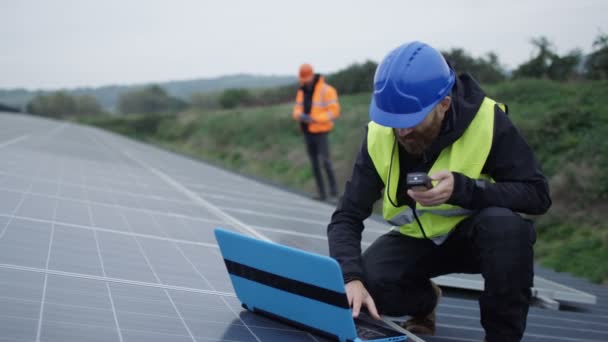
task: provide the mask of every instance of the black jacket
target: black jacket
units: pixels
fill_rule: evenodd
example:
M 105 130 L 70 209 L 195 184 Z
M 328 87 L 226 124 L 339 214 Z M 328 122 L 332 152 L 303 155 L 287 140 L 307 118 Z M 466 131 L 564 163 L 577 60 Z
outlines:
M 490 175 L 494 179 L 495 183 L 471 179 L 462 174 L 454 172 L 454 190 L 447 203 L 474 210 L 490 207 L 503 207 L 527 214 L 541 214 L 546 212 L 551 205 L 548 184 L 532 151 L 524 139 L 505 113 L 496 105 L 495 110 L 494 131 L 491 149 L 482 173 Z M 351 178 L 347 181 L 344 193 L 327 229 L 330 253 L 340 264 L 346 281 L 363 278 L 363 271 L 361 265 L 361 234 L 364 228 L 363 221 L 371 215 L 374 203 L 382 197 L 383 182 L 377 173 L 367 150 L 367 143 L 365 138 L 356 160 Z M 444 118 L 439 136 L 424 154 L 418 157 L 409 154 L 399 144 L 400 176 L 397 192 L 398 205 L 412 205 L 413 201 L 406 193 L 405 174 L 412 172 L 428 172 L 434 163 L 442 149 L 450 145 L 460 137 L 473 119 L 485 97 L 485 93 L 471 76 L 464 74 L 457 79 L 451 94 L 453 105 Z

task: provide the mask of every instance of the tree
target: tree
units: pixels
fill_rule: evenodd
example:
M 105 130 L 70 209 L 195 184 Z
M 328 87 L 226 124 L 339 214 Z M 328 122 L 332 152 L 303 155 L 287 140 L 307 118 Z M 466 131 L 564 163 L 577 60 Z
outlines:
M 495 83 L 502 81 L 506 78 L 504 68 L 502 67 L 496 54 L 492 52 L 487 53 L 485 57 L 474 58 L 461 48 L 454 48 L 450 50 L 441 52 L 444 56 L 458 73 L 463 72 L 471 73 L 476 79 L 483 83 Z
M 351 65 L 344 69 L 332 74 L 328 75 L 327 78 L 328 83 L 335 87 L 339 94 L 352 94 L 372 91 L 374 77 L 377 66 L 376 62 L 367 61 L 361 64 L 357 63 Z
M 64 91 L 58 91 L 48 94 L 40 94 L 33 98 L 28 104 L 26 108 L 27 112 L 37 115 L 58 118 L 67 116 L 96 115 L 102 113 L 102 109 L 95 97 L 87 95 L 77 96 L 73 96 Z
M 591 79 L 608 79 L 608 34 L 600 33 L 596 38 L 593 43 L 594 51 L 588 56 L 585 67 L 586 67 L 587 77 Z
M 537 54 L 527 62 L 522 64 L 514 71 L 513 76 L 516 78 L 530 77 L 531 78 L 548 78 L 548 70 L 554 57 L 556 54 L 553 49 L 553 45 L 546 37 L 542 36 L 531 40 L 531 44 L 538 50 Z
M 562 81 L 574 79 L 580 77 L 579 66 L 581 65 L 582 55 L 582 51 L 577 49 L 576 49 L 561 57 L 556 55 L 552 57 L 551 63 L 547 70 L 547 75 L 550 79 Z
M 216 93 L 195 93 L 191 95 L 190 100 L 191 105 L 196 108 L 206 110 L 212 110 L 220 108 L 219 99 L 220 94 Z
M 17 113 L 22 111 L 21 110 L 17 108 L 0 103 L 0 111 L 3 112 L 13 112 Z
M 76 111 L 78 115 L 94 115 L 101 114 L 103 111 L 101 106 L 95 97 L 91 95 L 83 95 L 75 97 L 76 105 Z
M 293 101 L 298 84 L 295 83 L 287 85 L 259 90 L 254 97 L 254 101 L 256 105 L 269 105 L 289 102 Z
M 579 69 L 582 59 L 582 52 L 578 49 L 573 50 L 563 56 L 559 56 L 554 50 L 553 45 L 546 37 L 542 36 L 537 38 L 532 39 L 531 42 L 537 52 L 535 56 L 528 61 L 520 65 L 513 74 L 513 78 L 521 78 L 525 77 L 534 78 L 546 78 L 554 80 L 568 80 L 580 77 L 580 73 Z
M 153 114 L 175 112 L 181 110 L 187 107 L 187 103 L 180 99 L 169 96 L 167 92 L 164 89 L 157 85 L 151 85 L 140 89 L 126 92 L 120 95 L 118 107 L 120 113 L 125 114 L 133 113 L 148 114 Z
M 247 89 L 243 88 L 233 88 L 231 89 L 226 89 L 219 98 L 219 102 L 222 108 L 229 109 L 239 106 L 247 105 L 252 99 L 252 97 L 250 93 Z

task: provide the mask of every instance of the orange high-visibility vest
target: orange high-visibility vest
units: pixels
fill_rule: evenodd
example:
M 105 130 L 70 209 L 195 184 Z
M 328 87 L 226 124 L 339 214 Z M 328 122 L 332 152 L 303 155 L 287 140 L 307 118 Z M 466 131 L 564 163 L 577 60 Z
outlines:
M 310 115 L 312 120 L 308 125 L 309 133 L 323 133 L 331 131 L 334 125 L 334 120 L 340 116 L 340 107 L 337 94 L 335 88 L 327 84 L 321 75 L 318 80 L 313 91 L 311 110 Z M 296 96 L 296 100 L 293 111 L 293 119 L 297 121 L 299 120 L 299 115 L 303 113 L 304 103 L 304 95 L 303 90 L 299 89 Z

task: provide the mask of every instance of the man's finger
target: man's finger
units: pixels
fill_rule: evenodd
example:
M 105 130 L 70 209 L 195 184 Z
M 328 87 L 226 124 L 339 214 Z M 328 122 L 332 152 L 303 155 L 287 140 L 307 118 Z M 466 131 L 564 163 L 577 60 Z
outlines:
M 425 206 L 433 206 L 444 203 L 444 200 L 447 200 L 448 196 L 443 192 L 432 196 L 427 196 L 427 194 L 423 195 L 415 193 L 412 197 L 415 201 Z
M 437 187 L 429 190 L 423 191 L 416 191 L 408 190 L 408 195 L 414 199 L 417 200 L 428 200 L 438 196 L 442 190 L 442 188 L 437 188 Z
M 361 299 L 362 298 L 358 295 L 357 295 L 353 298 L 353 302 L 352 305 L 353 309 L 352 316 L 355 318 L 357 318 L 359 314 L 362 302 Z
M 446 179 L 450 177 L 450 171 L 446 170 L 441 170 L 439 171 L 434 173 L 428 176 L 433 180 L 440 181 L 444 179 Z
M 447 197 L 447 192 L 446 190 L 442 190 L 435 195 L 431 197 L 419 199 L 422 201 L 429 203 L 443 203 L 444 200 L 447 200 L 448 196 Z
M 347 301 L 348 299 L 349 306 L 352 306 L 353 300 L 353 296 L 350 291 L 347 290 L 346 292 L 347 296 Z
M 373 299 L 370 295 L 368 295 L 365 301 L 365 304 L 371 316 L 375 319 L 380 319 L 380 316 L 375 305 L 375 303 Z

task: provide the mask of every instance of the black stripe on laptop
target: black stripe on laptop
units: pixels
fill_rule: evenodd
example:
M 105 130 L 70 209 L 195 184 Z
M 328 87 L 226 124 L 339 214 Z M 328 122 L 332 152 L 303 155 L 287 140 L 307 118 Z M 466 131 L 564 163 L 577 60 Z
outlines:
M 243 278 L 269 286 L 278 289 L 325 303 L 334 306 L 342 308 L 349 309 L 348 301 L 345 293 L 341 293 L 278 275 L 258 269 L 236 262 L 230 260 L 224 259 L 226 265 L 229 273 Z

